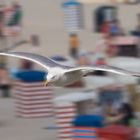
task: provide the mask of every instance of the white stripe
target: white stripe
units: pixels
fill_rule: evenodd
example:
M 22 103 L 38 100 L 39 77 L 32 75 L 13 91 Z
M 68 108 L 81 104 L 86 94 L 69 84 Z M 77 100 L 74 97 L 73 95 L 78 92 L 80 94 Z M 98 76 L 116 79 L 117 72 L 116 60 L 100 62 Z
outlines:
M 67 28 L 67 31 L 71 32 L 75 32 L 80 31 L 79 29 L 75 29 Z
M 49 108 L 45 108 L 47 109 L 36 109 L 26 110 L 20 109 L 16 109 L 17 112 L 26 113 L 34 113 L 45 112 L 43 113 L 47 112 L 51 112 L 53 110 Z
M 57 123 L 72 123 L 70 122 L 74 119 L 72 118 L 70 119 L 64 119 L 60 120 L 60 119 L 55 122 Z
M 74 130 L 71 128 L 60 129 L 62 128 L 58 129 L 58 133 L 67 132 L 72 132 Z
M 64 127 L 70 127 L 74 126 L 70 123 L 66 123 L 68 124 L 59 124 L 58 126 L 59 128 Z
M 73 140 L 73 138 L 62 138 L 59 140 Z
M 48 95 L 49 96 L 45 95 L 47 96 L 29 96 L 31 97 L 27 96 L 27 97 L 19 95 L 15 95 L 15 97 L 22 100 L 23 99 L 24 100 L 28 100 L 41 99 L 45 99 L 46 101 L 45 97 L 46 98 L 50 98 L 51 99 L 46 99 L 49 100 L 51 100 L 52 96 Z
M 17 113 L 18 116 L 23 117 L 29 117 L 27 118 L 36 117 L 44 117 L 51 116 L 53 114 L 51 113 L 47 112 L 49 113 L 45 113 L 35 114 L 25 114 Z
M 65 23 L 66 28 L 67 27 L 71 27 L 76 28 L 78 27 L 78 29 L 80 24 L 76 21 L 71 22 Z
M 59 136 L 60 137 L 72 137 L 74 135 L 72 133 L 64 134 L 60 133 Z
M 74 108 L 68 108 L 64 109 L 58 109 L 54 112 L 59 113 L 64 112 L 68 113 L 69 112 L 73 112 L 71 111 L 75 112 L 77 110 Z
M 64 15 L 65 16 L 80 16 L 80 12 L 78 11 L 67 11 L 69 12 L 65 12 Z
M 64 25 L 69 25 L 67 26 L 74 25 L 78 25 L 76 26 L 80 25 L 79 21 L 76 20 L 76 19 L 72 19 L 74 20 L 68 21 L 68 20 L 64 22 Z
M 68 114 L 56 114 L 58 118 L 61 117 L 70 117 L 72 118 L 77 115 L 74 113 L 70 113 Z

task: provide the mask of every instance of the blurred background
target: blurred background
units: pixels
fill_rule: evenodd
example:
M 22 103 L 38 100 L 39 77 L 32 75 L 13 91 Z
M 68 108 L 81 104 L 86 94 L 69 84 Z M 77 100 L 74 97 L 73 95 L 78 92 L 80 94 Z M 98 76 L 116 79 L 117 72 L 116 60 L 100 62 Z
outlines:
M 134 77 L 118 75 L 101 71 L 96 71 L 91 75 L 83 78 L 82 80 L 62 88 L 53 87 L 53 86 L 44 87 L 44 81 L 47 74 L 41 67 L 29 61 L 17 59 L 9 57 L 0 56 L 0 137 L 4 140 L 24 140 L 43 140 L 47 139 L 56 140 L 91 140 L 95 139 L 112 140 L 134 140 L 140 138 L 140 79 Z M 46 56 L 61 64 L 69 66 L 109 65 L 140 73 L 140 0 L 51 0 L 41 0 L 37 1 L 31 0 L 0 0 L 0 51 L 23 52 L 30 52 Z

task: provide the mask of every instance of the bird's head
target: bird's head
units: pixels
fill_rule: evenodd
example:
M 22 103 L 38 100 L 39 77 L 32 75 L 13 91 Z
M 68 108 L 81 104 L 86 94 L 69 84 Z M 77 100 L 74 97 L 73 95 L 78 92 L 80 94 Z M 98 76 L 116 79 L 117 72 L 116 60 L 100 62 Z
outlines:
M 59 76 L 55 74 L 48 74 L 46 77 L 45 86 L 49 85 L 47 84 L 52 84 L 59 79 Z
M 47 86 L 49 84 L 53 84 L 60 79 L 60 77 L 64 74 L 64 70 L 60 68 L 56 68 L 58 67 L 51 69 L 51 72 L 50 70 L 46 77 L 45 86 Z

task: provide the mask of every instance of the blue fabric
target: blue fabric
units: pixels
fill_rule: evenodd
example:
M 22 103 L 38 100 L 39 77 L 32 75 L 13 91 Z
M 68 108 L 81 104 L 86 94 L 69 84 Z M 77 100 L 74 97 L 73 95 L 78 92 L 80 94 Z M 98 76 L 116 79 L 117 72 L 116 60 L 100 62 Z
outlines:
M 96 131 L 94 130 L 75 130 L 72 132 L 78 133 L 76 132 L 81 133 L 83 132 L 84 133 L 96 133 Z
M 117 35 L 119 31 L 117 26 L 113 25 L 110 27 L 110 31 L 113 35 Z
M 131 31 L 130 33 L 135 36 L 140 37 L 140 32 L 138 31 Z
M 9 74 L 10 72 L 10 77 L 13 79 L 17 79 L 16 74 L 18 73 L 18 69 L 16 68 L 12 68 L 11 70 L 10 68 Z
M 47 78 L 45 78 L 47 74 L 46 72 L 40 71 L 30 70 L 32 71 L 21 71 L 15 74 L 15 76 L 18 80 L 19 79 L 24 82 L 36 82 L 43 81 Z
M 103 123 L 104 119 L 102 116 L 96 115 L 79 115 L 81 116 L 77 116 L 73 122 L 72 122 L 74 126 L 78 126 L 89 127 L 97 127 L 98 128 L 103 127 Z
M 74 6 L 79 6 L 81 4 L 78 2 L 74 1 L 71 1 L 63 3 L 63 7 Z
M 93 138 L 98 138 L 95 136 L 73 136 L 73 138 L 83 138 L 92 139 L 93 140 Z

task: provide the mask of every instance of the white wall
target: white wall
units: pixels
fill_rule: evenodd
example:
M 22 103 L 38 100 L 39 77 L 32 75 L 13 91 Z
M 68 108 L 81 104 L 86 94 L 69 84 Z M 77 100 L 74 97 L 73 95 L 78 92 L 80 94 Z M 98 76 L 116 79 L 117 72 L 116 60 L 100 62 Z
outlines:
M 62 6 L 62 0 L 19 0 L 22 6 L 23 4 L 24 16 L 24 31 L 23 36 L 26 38 L 32 34 L 37 34 L 40 36 L 41 40 L 41 44 L 40 49 L 39 49 L 35 52 L 38 53 L 49 56 L 54 54 L 67 55 L 68 53 L 69 48 L 68 39 L 68 34 L 65 30 L 64 25 L 64 20 Z M 89 50 L 93 50 L 100 36 L 100 35 L 93 33 L 93 10 L 99 5 L 92 4 L 90 5 L 84 5 L 84 9 L 85 29 L 86 30 L 80 31 L 79 36 L 80 44 L 80 48 Z M 139 11 L 140 5 L 131 6 L 129 5 L 118 5 L 119 11 L 119 16 L 121 20 L 122 24 L 123 27 L 128 31 L 134 28 L 136 24 L 136 14 L 140 12 Z M 32 51 L 31 47 L 26 45 L 22 47 L 15 50 L 22 51 Z M 11 0 L 6 0 L 8 4 Z

